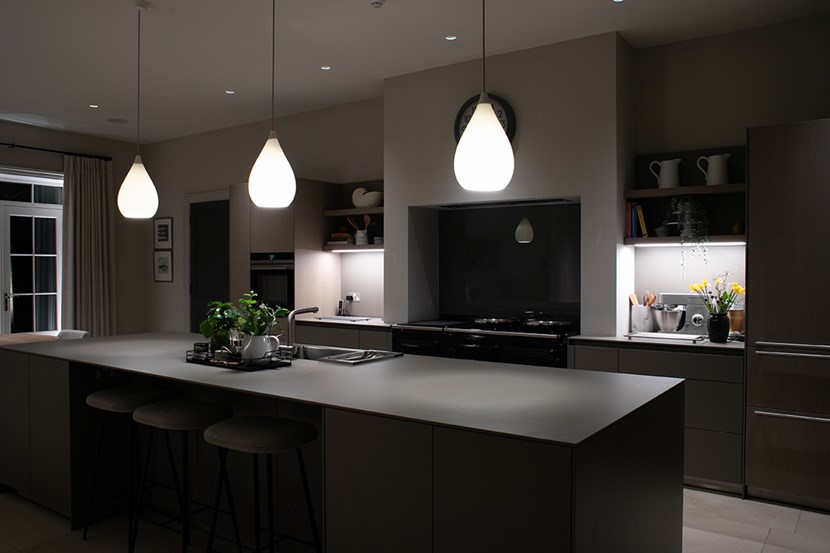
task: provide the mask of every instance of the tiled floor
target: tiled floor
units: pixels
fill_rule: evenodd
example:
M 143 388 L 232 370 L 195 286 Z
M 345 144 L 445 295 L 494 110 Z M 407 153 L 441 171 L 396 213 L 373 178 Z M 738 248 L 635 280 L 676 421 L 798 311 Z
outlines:
M 759 502 L 742 500 L 734 497 L 687 489 L 685 493 L 683 547 L 683 553 L 830 553 L 830 515 L 821 514 Z M 97 524 L 91 528 L 89 540 L 81 541 L 81 531 L 69 532 L 67 520 L 35 505 L 12 493 L 0 493 L 0 553 L 106 553 L 125 550 L 126 517 L 121 517 Z M 143 526 L 136 552 L 172 553 L 180 549 L 179 534 L 148 524 Z M 204 550 L 204 533 L 195 531 L 193 551 Z M 217 550 L 234 550 L 228 543 L 218 543 Z

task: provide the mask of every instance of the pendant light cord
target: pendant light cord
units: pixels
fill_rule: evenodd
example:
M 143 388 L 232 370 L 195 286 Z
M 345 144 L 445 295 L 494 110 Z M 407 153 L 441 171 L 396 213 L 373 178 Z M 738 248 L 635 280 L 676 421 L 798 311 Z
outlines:
M 272 64 L 271 101 L 271 108 L 272 130 L 275 130 L 275 56 L 275 37 L 276 15 L 275 8 L 276 0 L 272 0 L 272 46 L 271 50 L 272 58 Z
M 486 34 L 485 29 L 486 11 L 485 4 L 485 0 L 482 0 L 482 92 L 486 92 L 486 75 L 485 52 L 485 38 Z
M 140 155 L 140 86 L 141 74 L 140 70 L 141 56 L 141 8 L 138 8 L 137 29 L 137 104 L 136 127 L 137 131 L 136 138 L 136 155 Z

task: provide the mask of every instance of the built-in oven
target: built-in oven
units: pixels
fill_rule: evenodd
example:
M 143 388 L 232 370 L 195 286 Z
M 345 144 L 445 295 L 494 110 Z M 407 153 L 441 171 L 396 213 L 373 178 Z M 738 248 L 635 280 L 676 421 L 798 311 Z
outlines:
M 294 253 L 252 253 L 250 268 L 250 289 L 256 292 L 259 300 L 273 307 L 283 307 L 293 311 L 294 305 L 295 288 Z

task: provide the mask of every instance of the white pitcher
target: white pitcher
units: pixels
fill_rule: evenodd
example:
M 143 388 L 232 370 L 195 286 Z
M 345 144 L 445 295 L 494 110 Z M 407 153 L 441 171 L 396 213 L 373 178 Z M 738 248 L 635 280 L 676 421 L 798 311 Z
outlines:
M 713 185 L 726 184 L 729 182 L 728 175 L 728 159 L 731 154 L 727 153 L 716 155 L 698 157 L 697 164 L 698 168 L 704 173 L 707 185 Z M 708 162 L 705 170 L 701 164 L 704 161 Z
M 657 161 L 652 161 L 649 165 L 650 170 L 658 180 L 658 188 L 666 188 L 679 186 L 679 165 L 682 159 L 669 159 L 671 160 Z M 654 168 L 656 163 L 659 167 L 659 175 Z
M 272 352 L 276 351 L 279 347 L 279 339 L 275 336 L 268 335 L 254 336 L 245 336 L 243 345 L 241 349 L 241 355 L 243 359 L 259 359 L 264 357 Z

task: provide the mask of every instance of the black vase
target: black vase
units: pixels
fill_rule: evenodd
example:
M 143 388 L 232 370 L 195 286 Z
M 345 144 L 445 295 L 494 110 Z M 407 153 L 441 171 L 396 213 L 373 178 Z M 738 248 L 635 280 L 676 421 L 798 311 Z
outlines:
M 717 343 L 726 343 L 730 328 L 730 322 L 727 314 L 714 313 L 709 316 L 707 323 L 708 337 L 710 342 Z

